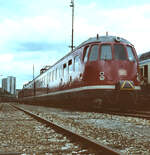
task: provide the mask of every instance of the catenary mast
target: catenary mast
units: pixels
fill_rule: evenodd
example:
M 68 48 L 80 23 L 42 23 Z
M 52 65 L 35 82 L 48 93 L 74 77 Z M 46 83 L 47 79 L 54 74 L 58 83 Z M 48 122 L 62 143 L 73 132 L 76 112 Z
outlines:
M 72 50 L 73 52 L 74 44 L 74 0 L 71 0 L 70 8 L 71 6 L 72 8 L 72 35 L 71 46 L 70 47 Z

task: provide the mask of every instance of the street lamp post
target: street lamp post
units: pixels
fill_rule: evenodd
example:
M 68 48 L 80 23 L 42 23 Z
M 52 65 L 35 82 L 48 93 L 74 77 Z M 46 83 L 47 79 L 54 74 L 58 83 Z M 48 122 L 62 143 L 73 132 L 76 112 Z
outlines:
M 74 44 L 74 39 L 73 41 L 74 37 L 74 0 L 71 0 L 70 8 L 71 6 L 72 8 L 72 35 L 71 46 L 70 46 L 73 52 Z
M 36 87 L 34 74 L 34 63 L 33 65 L 33 95 L 36 96 Z

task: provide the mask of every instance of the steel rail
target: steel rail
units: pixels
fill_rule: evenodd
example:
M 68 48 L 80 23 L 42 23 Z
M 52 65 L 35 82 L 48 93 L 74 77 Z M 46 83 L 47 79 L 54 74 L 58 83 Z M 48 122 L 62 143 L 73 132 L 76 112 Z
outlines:
M 145 119 L 150 120 L 150 113 L 149 115 L 147 114 L 146 114 L 142 113 L 144 114 L 140 113 L 136 112 L 137 113 L 123 113 L 122 117 L 123 116 L 130 117 L 135 117 Z
M 135 117 L 145 119 L 150 120 L 150 113 L 146 113 L 145 111 L 145 113 L 140 111 L 134 111 L 136 110 L 132 111 L 131 110 L 126 112 L 120 111 L 121 112 L 117 111 L 108 109 L 108 110 L 99 111 L 97 112 L 107 114 L 120 116 L 129 117 Z
M 19 110 L 20 110 L 29 115 L 40 122 L 41 122 L 52 128 L 56 131 L 62 134 L 62 133 L 68 137 L 69 139 L 73 140 L 77 143 L 82 143 L 82 145 L 86 146 L 84 147 L 90 148 L 94 150 L 95 150 L 96 153 L 106 155 L 104 154 L 109 155 L 120 155 L 121 153 L 103 144 L 97 142 L 88 138 L 78 134 L 64 127 L 63 127 L 60 125 L 55 124 L 55 123 L 48 120 L 37 115 L 32 113 L 32 112 L 29 111 L 19 107 L 15 105 L 10 105 L 12 106 Z
M 15 152 L 6 152 L 8 153 L 4 152 L 0 152 L 0 155 L 21 155 L 23 153 Z

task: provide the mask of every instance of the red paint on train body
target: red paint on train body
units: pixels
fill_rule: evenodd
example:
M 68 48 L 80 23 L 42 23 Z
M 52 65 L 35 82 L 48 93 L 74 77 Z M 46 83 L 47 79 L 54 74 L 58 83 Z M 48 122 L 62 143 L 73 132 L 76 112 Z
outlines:
M 35 104 L 39 102 L 42 104 L 45 102 L 48 104 L 64 101 L 65 102 L 73 100 L 81 101 L 88 104 L 88 101 L 92 103 L 94 100 L 94 103 L 101 102 L 100 104 L 105 103 L 102 101 L 106 101 L 110 104 L 125 101 L 122 97 L 118 100 L 118 96 L 125 96 L 125 98 L 136 101 L 137 95 L 140 89 L 138 61 L 137 55 L 133 45 L 125 39 L 113 36 L 103 36 L 98 38 L 92 38 L 86 41 L 80 45 L 74 50 L 57 62 L 47 70 L 43 73 L 38 76 L 33 80 L 24 86 L 22 90 L 19 95 L 19 100 L 22 102 L 34 102 Z

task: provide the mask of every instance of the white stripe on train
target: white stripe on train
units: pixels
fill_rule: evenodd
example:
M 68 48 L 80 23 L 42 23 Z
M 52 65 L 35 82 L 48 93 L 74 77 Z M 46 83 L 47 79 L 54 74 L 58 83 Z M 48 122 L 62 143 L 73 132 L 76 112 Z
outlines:
M 47 93 L 49 94 L 44 94 L 36 96 L 34 97 L 41 97 L 55 95 L 67 93 L 77 92 L 85 90 L 97 90 L 95 89 L 100 90 L 105 89 L 114 90 L 115 89 L 115 85 L 104 85 L 96 86 L 98 85 L 94 86 L 83 86 L 85 87 L 76 88 L 65 90 L 55 92 Z M 136 86 L 135 85 L 134 90 L 141 90 L 141 87 L 140 86 Z M 24 97 L 27 98 L 31 98 L 34 96 L 29 96 L 31 97 Z

